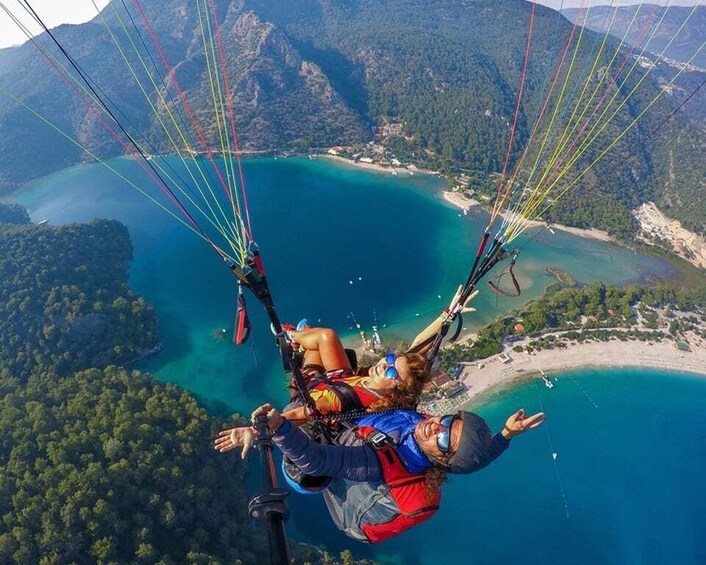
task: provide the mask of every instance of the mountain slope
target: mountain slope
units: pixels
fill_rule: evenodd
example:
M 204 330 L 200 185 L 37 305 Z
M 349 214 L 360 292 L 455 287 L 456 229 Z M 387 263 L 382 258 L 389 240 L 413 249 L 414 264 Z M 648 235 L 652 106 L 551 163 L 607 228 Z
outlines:
M 486 176 L 501 170 L 521 76 L 531 5 L 521 1 L 461 0 L 290 0 L 286 6 L 266 0 L 220 0 L 216 2 L 242 147 L 248 150 L 296 150 L 341 144 L 362 144 L 372 137 L 370 127 L 388 121 L 401 123 L 402 135 L 388 140 L 395 151 L 444 170 L 470 169 Z M 668 193 L 670 202 L 684 202 L 671 211 L 683 215 L 690 209 L 706 213 L 706 203 L 693 198 L 700 188 L 692 180 L 706 177 L 706 167 L 698 158 L 703 129 L 679 116 L 656 137 L 649 134 L 688 91 L 678 84 L 641 120 L 581 182 L 570 201 L 552 211 L 553 220 L 603 228 L 625 236 L 634 229 L 630 208 Z M 100 17 L 85 25 L 58 28 L 57 37 L 140 130 L 148 132 L 149 152 L 174 151 L 158 127 L 179 96 L 173 80 L 156 79 L 146 91 L 157 112 L 150 110 L 113 45 Z M 102 157 L 125 152 L 71 91 L 39 60 L 31 44 L 0 52 L 0 86 L 14 92 Z M 148 18 L 209 141 L 214 144 L 218 133 L 209 111 L 211 96 L 208 68 L 202 52 L 196 7 L 184 0 L 167 0 L 147 5 Z M 10 187 L 90 157 L 53 133 L 12 99 L 0 96 L 0 123 L 6 135 L 0 138 L 0 186 Z M 556 12 L 537 5 L 527 81 L 510 164 L 518 160 L 538 114 L 553 71 L 569 38 L 577 45 L 575 68 L 589 70 L 601 35 L 580 32 Z M 600 141 L 577 162 L 578 169 L 591 163 L 658 93 L 670 76 L 667 68 L 645 82 L 638 95 L 624 105 Z M 670 130 L 685 135 L 695 143 L 682 145 L 677 159 L 696 164 L 687 172 L 669 167 Z M 642 64 L 621 88 L 611 87 L 618 104 L 640 80 L 648 65 Z M 122 32 L 120 12 L 104 10 L 105 23 L 130 53 Z M 704 230 L 704 222 L 691 212 L 691 228 Z M 150 31 L 138 21 L 141 37 L 147 42 Z M 190 141 L 177 138 L 177 145 L 191 148 Z M 617 48 L 618 41 L 610 39 L 609 49 Z M 557 102 L 558 87 L 548 107 Z
M 658 82 L 665 84 L 679 66 L 688 65 L 688 70 L 681 75 L 675 84 L 671 96 L 676 106 L 706 80 L 706 49 L 702 48 L 706 32 L 706 6 L 686 7 L 672 6 L 668 8 L 650 4 L 639 6 L 626 6 L 618 8 L 607 6 L 597 6 L 588 10 L 566 9 L 561 12 L 571 21 L 586 25 L 590 29 L 602 33 L 606 32 L 636 48 L 636 55 L 644 50 L 651 59 L 655 53 L 662 62 L 657 72 Z M 702 89 L 684 106 L 684 114 L 706 127 L 706 89 Z
M 693 65 L 706 69 L 706 50 L 698 51 L 704 40 L 706 29 L 706 6 L 686 7 L 673 6 L 667 7 L 649 4 L 616 7 L 596 6 L 588 10 L 576 8 L 565 9 L 561 12 L 571 21 L 584 25 L 590 29 L 602 33 L 607 32 L 631 45 L 637 46 L 650 52 L 684 63 L 691 61 Z M 676 40 L 672 41 L 677 34 Z
M 250 11 L 239 9 L 239 2 L 223 4 L 222 33 L 235 100 L 242 148 L 246 150 L 324 146 L 365 140 L 369 130 L 361 117 L 348 108 L 317 66 L 299 56 L 282 32 Z M 107 158 L 127 151 L 104 129 L 105 118 L 87 109 L 75 86 L 68 86 L 29 43 L 20 47 L 0 51 L 0 84 L 4 93 L 8 91 L 97 155 Z M 150 109 L 102 22 L 97 19 L 81 26 L 62 26 L 55 31 L 56 36 L 91 78 L 129 120 L 131 131 L 148 132 L 147 150 L 151 152 L 175 151 L 162 132 L 158 120 Z M 0 138 L 0 186 L 13 187 L 27 180 L 90 158 L 68 140 L 59 138 L 12 98 L 0 95 L 0 119 L 5 135 Z M 211 93 L 194 6 L 181 0 L 148 5 L 148 18 L 177 77 L 185 97 L 189 100 L 211 146 L 216 147 L 218 139 L 215 124 L 208 119 Z M 111 9 L 106 9 L 106 22 L 119 41 L 161 118 L 169 125 L 165 107 L 179 98 L 174 83 L 155 78 L 153 84 L 130 48 L 119 25 L 111 17 Z M 27 161 L 31 148 L 41 148 L 43 159 Z M 141 36 L 148 42 L 148 30 L 138 22 Z M 180 149 L 186 145 L 168 125 Z M 39 40 L 43 46 L 52 47 L 45 33 Z M 155 52 L 153 56 L 162 75 L 164 70 Z M 187 119 L 182 112 L 176 119 Z

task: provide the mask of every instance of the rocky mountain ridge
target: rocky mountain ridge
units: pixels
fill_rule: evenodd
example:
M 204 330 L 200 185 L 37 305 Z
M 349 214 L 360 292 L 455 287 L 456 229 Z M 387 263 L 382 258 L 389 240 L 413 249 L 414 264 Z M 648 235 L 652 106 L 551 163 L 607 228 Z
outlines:
M 290 0 L 285 8 L 268 0 L 217 0 L 216 6 L 242 149 L 247 152 L 308 151 L 313 147 L 363 144 L 373 137 L 372 127 L 389 122 L 400 124 L 403 133 L 385 140 L 389 148 L 399 155 L 444 170 L 466 169 L 487 176 L 500 171 L 522 69 L 530 6 L 522 1 L 460 0 Z M 592 226 L 626 236 L 638 227 L 629 210 L 651 200 L 695 231 L 705 230 L 706 204 L 696 197 L 706 176 L 702 147 L 706 133 L 697 118 L 691 122 L 679 115 L 655 135 L 649 134 L 689 90 L 681 83 L 663 97 L 649 116 L 620 141 L 573 193 L 572 201 L 552 210 L 552 219 L 581 227 Z M 83 148 L 104 159 L 125 152 L 75 94 L 28 45 L 0 51 L 0 88 L 0 116 L 0 189 L 6 190 L 77 162 L 94 160 Z M 178 82 L 192 106 L 206 137 L 215 145 L 219 132 L 212 117 L 209 72 L 202 49 L 196 6 L 183 0 L 169 0 L 146 6 L 148 20 L 174 70 L 172 76 L 156 79 L 146 92 L 161 115 L 176 104 Z M 128 43 L 121 31 L 119 4 L 114 1 L 97 19 L 80 26 L 62 26 L 54 32 L 83 68 L 143 133 L 150 153 L 174 152 L 122 62 L 111 39 L 112 32 L 128 54 Z M 571 24 L 556 12 L 537 5 L 528 77 L 510 163 L 517 159 L 527 139 L 561 46 L 571 35 Z M 615 124 L 628 124 L 670 77 L 666 62 L 663 71 L 645 85 L 644 94 L 625 106 Z M 80 143 L 76 146 L 30 114 L 22 103 L 49 119 Z M 587 66 L 598 37 L 587 32 L 586 45 L 577 52 L 577 64 Z M 141 38 L 147 42 L 150 30 L 137 20 Z M 675 171 L 669 164 L 676 154 L 685 167 Z M 584 156 L 584 166 L 606 145 Z M 44 46 L 51 45 L 45 34 L 37 40 Z M 618 135 L 617 125 L 606 135 Z M 140 81 L 150 85 L 145 72 Z

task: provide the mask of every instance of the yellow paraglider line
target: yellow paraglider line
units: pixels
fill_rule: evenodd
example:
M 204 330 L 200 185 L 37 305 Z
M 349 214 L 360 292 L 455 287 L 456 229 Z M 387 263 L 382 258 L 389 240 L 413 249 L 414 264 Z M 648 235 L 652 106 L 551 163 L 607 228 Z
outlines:
M 200 2 L 196 1 L 203 46 L 212 98 L 212 102 L 217 123 L 217 127 L 220 139 L 222 153 L 225 163 L 233 215 L 239 218 L 240 203 L 237 192 L 234 188 L 236 175 L 233 167 L 231 143 L 228 131 L 228 125 L 223 92 L 218 71 L 217 57 L 215 51 L 215 46 L 209 18 L 206 16 L 206 29 L 204 29 L 204 25 Z M 244 223 L 240 221 L 240 233 L 243 240 L 247 240 Z M 208 42 L 205 36 L 208 30 Z
M 617 107 L 607 120 L 601 125 L 600 121 L 606 114 L 618 94 L 616 92 L 607 107 L 593 126 L 578 149 L 563 168 L 559 170 L 557 176 L 550 185 L 542 189 L 540 184 L 533 191 L 532 201 L 523 208 L 518 216 L 513 219 L 504 232 L 510 242 L 528 227 L 530 218 L 536 217 L 536 212 L 544 201 L 546 197 L 550 195 L 557 184 L 568 172 L 600 136 L 605 129 L 614 119 L 651 72 L 654 67 L 674 41 L 695 11 L 693 8 L 689 15 L 682 24 L 659 55 L 653 66 L 643 75 L 636 85 Z M 643 110 L 639 115 L 609 146 L 589 167 L 592 168 L 610 149 L 631 129 L 646 110 Z M 568 186 L 572 187 L 589 170 L 587 169 Z M 664 92 L 662 90 L 647 107 L 648 110 Z M 703 48 L 703 44 L 690 59 L 689 64 Z M 623 84 L 635 68 L 638 63 L 635 63 L 629 73 L 623 80 Z M 564 189 L 553 199 L 556 200 L 569 189 Z M 683 71 L 683 67 L 672 80 L 670 86 Z M 551 206 L 546 205 L 543 212 Z M 600 126 L 597 132 L 595 131 Z
M 638 121 L 659 99 L 686 69 L 686 66 L 682 66 L 675 76 L 670 80 L 654 98 L 622 132 L 601 152 L 599 156 L 595 159 L 565 188 L 556 196 L 557 199 L 573 187 L 586 173 L 590 171 L 601 158 L 612 149 L 619 140 L 629 131 L 635 126 Z M 506 233 L 508 242 L 512 241 L 529 226 L 528 217 L 525 215 L 525 223 L 519 231 L 512 231 L 508 230 Z M 706 46 L 706 40 L 688 61 L 687 65 L 691 64 L 691 62 Z M 550 206 L 546 206 L 539 215 L 547 210 Z
M 136 72 L 104 18 L 100 11 L 99 16 L 106 30 L 140 90 L 145 100 L 148 104 L 174 150 L 178 156 L 211 214 L 213 219 L 213 223 L 217 225 L 219 233 L 232 245 L 231 237 L 227 235 L 228 218 L 221 206 L 219 200 L 216 196 L 197 159 L 192 159 L 210 195 L 210 199 L 204 194 L 201 184 L 195 177 L 180 148 L 174 139 L 139 78 Z M 177 122 L 168 103 L 164 98 L 150 71 L 117 9 L 113 4 L 113 10 L 133 50 L 152 85 L 173 126 L 190 155 L 194 155 L 198 152 L 192 148 L 184 132 Z M 211 202 L 214 202 L 226 225 L 220 222 Z M 237 242 L 237 234 L 233 233 L 233 236 Z M 91 0 L 97 10 L 94 0 Z

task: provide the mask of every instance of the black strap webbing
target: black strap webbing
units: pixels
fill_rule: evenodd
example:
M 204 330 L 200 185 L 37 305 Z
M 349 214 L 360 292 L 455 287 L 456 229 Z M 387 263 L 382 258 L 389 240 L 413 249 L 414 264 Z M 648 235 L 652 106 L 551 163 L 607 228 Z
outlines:
M 354 410 L 360 410 L 364 408 L 363 403 L 350 385 L 344 382 L 331 380 L 327 384 L 333 391 L 341 402 L 343 412 Z

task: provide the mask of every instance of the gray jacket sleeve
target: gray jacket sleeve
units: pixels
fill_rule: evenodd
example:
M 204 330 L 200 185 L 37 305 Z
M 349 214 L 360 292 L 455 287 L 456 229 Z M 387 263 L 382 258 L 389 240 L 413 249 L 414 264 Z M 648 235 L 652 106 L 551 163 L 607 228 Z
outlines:
M 275 433 L 273 437 L 273 443 L 305 473 L 314 476 L 327 476 L 346 479 L 357 482 L 380 481 L 382 476 L 379 461 L 373 449 L 369 445 L 351 446 L 327 445 L 318 444 L 289 422 L 285 422 Z
M 510 444 L 510 440 L 504 438 L 503 434 L 499 432 L 493 435 L 489 452 L 489 456 L 488 463 L 492 462 L 500 456 L 508 448 Z

